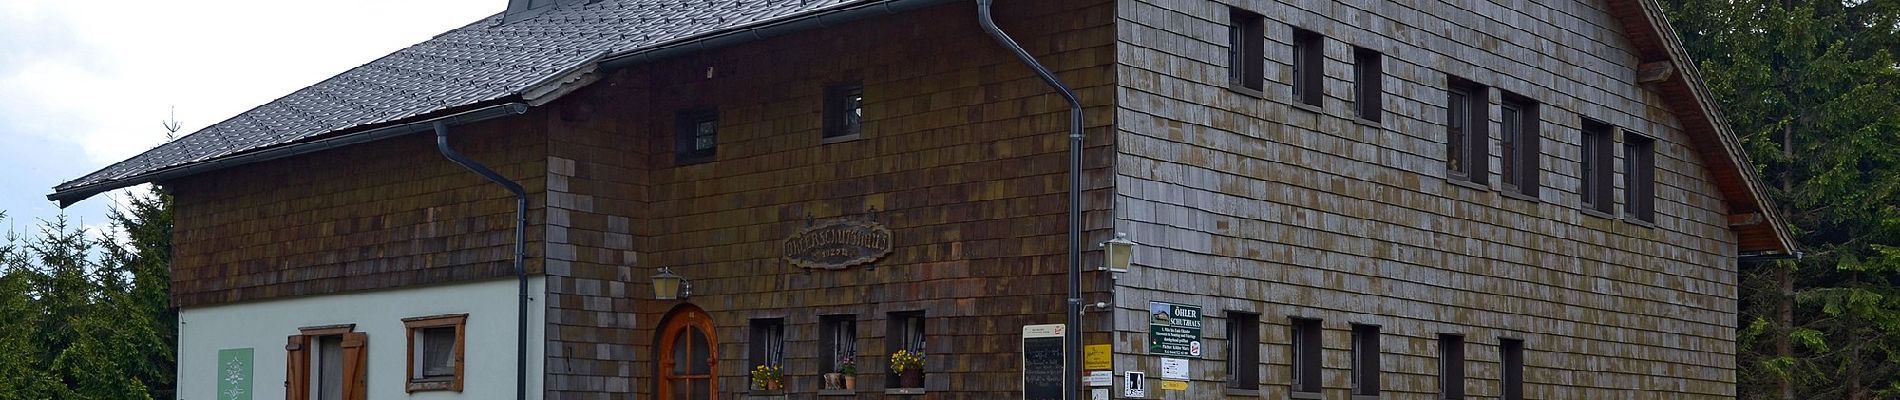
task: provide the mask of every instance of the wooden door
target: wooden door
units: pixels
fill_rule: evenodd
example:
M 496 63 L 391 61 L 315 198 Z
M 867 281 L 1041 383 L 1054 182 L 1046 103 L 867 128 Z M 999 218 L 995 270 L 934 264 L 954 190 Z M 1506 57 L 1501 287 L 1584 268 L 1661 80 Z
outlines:
M 658 356 L 660 369 L 659 378 L 658 398 L 664 400 L 711 400 L 717 397 L 716 373 L 718 343 L 714 335 L 709 315 L 695 306 L 685 305 L 673 311 L 661 328 L 659 346 L 655 352 Z

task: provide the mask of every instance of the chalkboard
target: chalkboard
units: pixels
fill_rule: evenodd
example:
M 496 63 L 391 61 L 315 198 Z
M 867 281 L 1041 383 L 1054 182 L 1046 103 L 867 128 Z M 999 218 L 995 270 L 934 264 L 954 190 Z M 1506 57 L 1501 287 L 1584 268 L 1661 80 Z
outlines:
M 1023 348 L 1024 370 L 1024 400 L 1063 400 L 1064 383 L 1064 345 L 1062 337 L 1023 338 Z

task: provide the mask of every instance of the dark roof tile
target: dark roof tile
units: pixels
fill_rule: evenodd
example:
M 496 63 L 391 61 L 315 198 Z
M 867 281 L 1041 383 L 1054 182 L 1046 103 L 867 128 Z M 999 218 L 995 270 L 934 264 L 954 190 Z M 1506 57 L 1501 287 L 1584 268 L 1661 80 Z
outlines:
M 648 49 L 680 40 L 865 1 L 857 0 L 605 0 L 594 4 L 557 9 L 512 24 L 500 25 L 501 15 L 494 15 L 385 56 L 118 163 L 55 187 L 60 192 L 92 185 L 139 178 L 143 174 L 305 140 L 335 132 L 391 122 L 515 96 L 543 80 L 584 65 L 600 55 Z

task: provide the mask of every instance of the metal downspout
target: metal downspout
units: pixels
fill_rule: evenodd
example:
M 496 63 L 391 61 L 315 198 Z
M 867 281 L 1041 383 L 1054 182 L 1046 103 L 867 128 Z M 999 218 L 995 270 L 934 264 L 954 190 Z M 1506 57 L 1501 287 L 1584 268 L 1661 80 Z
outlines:
M 524 260 L 527 194 L 521 185 L 504 177 L 498 173 L 452 149 L 449 145 L 447 124 L 437 120 L 433 125 L 438 151 L 451 161 L 504 187 L 516 196 L 515 251 L 513 261 L 514 271 L 518 281 L 517 353 L 516 400 L 526 400 L 526 371 L 528 336 L 528 313 L 529 289 Z
M 1081 182 L 1080 172 L 1084 137 L 1082 132 L 1083 120 L 1083 109 L 1077 95 L 1051 72 L 997 26 L 994 21 L 991 10 L 992 0 L 977 0 L 979 21 L 985 32 L 1010 51 L 1023 63 L 1031 69 L 1047 84 L 1056 90 L 1069 103 L 1070 121 L 1068 158 L 1069 192 L 1068 223 L 1067 322 L 1064 330 L 1065 344 L 1064 399 L 1074 399 L 1078 397 L 1081 362 L 1081 290 L 1080 286 Z

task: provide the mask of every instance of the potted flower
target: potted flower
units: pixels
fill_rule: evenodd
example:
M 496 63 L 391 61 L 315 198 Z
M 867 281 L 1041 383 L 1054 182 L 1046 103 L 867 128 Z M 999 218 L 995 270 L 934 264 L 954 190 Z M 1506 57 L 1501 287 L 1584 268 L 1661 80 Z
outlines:
M 825 389 L 830 390 L 849 390 L 855 388 L 855 378 L 856 366 L 852 356 L 848 355 L 843 355 L 837 361 L 836 371 L 824 374 L 825 385 Z
M 849 390 L 854 390 L 857 370 L 857 366 L 855 362 L 855 357 L 851 355 L 846 355 L 840 360 L 838 372 L 842 375 L 844 389 Z
M 752 370 L 751 375 L 752 383 L 755 389 L 764 390 L 778 390 L 782 387 L 783 381 L 782 367 L 774 364 L 762 364 L 757 366 Z
M 899 350 L 890 355 L 891 370 L 899 375 L 900 387 L 909 388 L 919 388 L 923 386 L 923 368 L 925 364 L 925 354 L 920 351 L 916 352 L 908 350 Z

